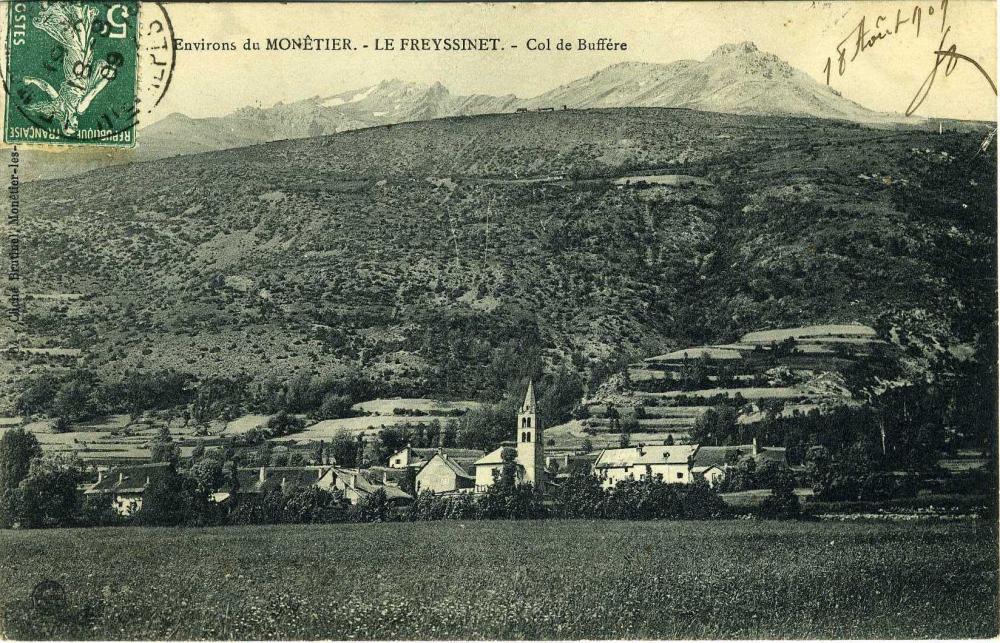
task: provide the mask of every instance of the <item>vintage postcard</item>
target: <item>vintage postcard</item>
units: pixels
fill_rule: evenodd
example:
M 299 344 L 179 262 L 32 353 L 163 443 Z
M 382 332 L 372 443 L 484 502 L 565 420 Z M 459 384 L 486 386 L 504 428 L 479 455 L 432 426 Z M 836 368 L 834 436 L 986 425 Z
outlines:
M 569 3 L 200 3 L 82 0 L 0 3 L 3 135 L 0 158 L 0 639 L 183 640 L 988 639 L 998 636 L 997 3 L 977 0 Z

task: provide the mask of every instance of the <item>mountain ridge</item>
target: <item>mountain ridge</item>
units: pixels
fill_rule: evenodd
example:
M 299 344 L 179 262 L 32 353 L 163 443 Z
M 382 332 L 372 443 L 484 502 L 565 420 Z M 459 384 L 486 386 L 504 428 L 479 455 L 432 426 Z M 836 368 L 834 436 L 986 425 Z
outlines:
M 684 59 L 666 63 L 627 61 L 616 63 L 531 98 L 520 98 L 512 94 L 453 94 L 441 81 L 425 84 L 394 78 L 365 87 L 276 104 L 270 107 L 246 106 L 225 115 L 197 119 L 175 112 L 139 130 L 137 149 L 66 155 L 34 152 L 27 167 L 28 179 L 61 177 L 103 165 L 148 160 L 258 144 L 276 140 L 313 137 L 369 127 L 440 118 L 543 109 L 582 109 L 616 107 L 676 107 L 721 113 L 822 118 L 882 126 L 922 122 L 918 119 L 871 111 L 839 95 L 775 55 L 762 51 L 752 42 L 723 44 L 701 61 Z

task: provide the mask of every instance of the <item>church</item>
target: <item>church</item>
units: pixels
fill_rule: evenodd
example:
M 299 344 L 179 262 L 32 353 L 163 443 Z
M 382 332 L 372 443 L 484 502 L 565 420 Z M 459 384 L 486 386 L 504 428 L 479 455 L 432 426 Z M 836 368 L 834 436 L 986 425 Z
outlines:
M 518 481 L 522 483 L 530 483 L 540 490 L 544 491 L 545 473 L 545 462 L 543 429 L 539 421 L 533 383 L 529 382 L 525 398 L 517 418 L 516 445 L 518 472 Z M 501 446 L 475 462 L 475 491 L 480 492 L 486 491 L 500 475 L 503 466 L 502 453 L 507 446 Z

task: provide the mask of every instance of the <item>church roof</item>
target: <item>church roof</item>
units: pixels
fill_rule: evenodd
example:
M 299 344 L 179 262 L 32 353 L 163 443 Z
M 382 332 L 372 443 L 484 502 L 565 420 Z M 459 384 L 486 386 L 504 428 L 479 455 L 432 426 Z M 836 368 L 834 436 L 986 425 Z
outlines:
M 529 383 L 524 401 L 521 410 L 522 413 L 530 411 L 535 412 L 537 407 L 533 387 L 533 382 L 529 379 Z
M 503 464 L 502 453 L 505 447 L 501 446 L 480 458 L 473 465 L 477 466 L 499 464 Z

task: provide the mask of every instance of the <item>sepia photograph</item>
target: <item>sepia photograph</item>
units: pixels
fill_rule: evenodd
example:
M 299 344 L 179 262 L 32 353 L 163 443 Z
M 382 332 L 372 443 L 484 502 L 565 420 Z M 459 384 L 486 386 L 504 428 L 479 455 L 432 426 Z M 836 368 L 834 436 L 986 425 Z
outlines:
M 0 639 L 11 640 L 554 640 L 996 639 L 998 632 L 998 453 L 997 16 L 995 0 L 707 2 L 180 2 L 69 0 L 0 2 L 3 137 L 0 154 L 0 498 Z

